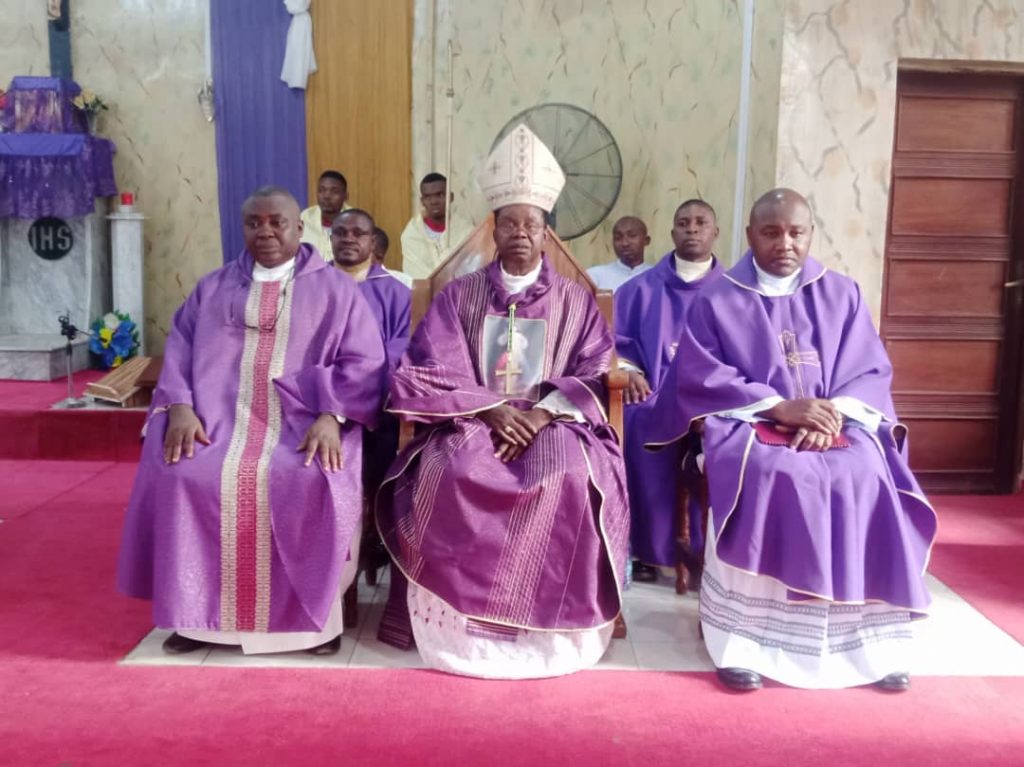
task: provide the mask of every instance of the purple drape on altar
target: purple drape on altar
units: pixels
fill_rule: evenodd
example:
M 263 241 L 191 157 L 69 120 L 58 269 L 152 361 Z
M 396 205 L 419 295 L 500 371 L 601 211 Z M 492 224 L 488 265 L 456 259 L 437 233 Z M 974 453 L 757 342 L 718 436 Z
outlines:
M 110 140 L 82 134 L 28 133 L 0 134 L 0 217 L 32 219 L 44 216 L 71 217 L 88 215 L 94 212 L 95 198 L 117 194 L 112 158 L 115 148 Z
M 214 78 L 217 165 L 222 245 L 225 260 L 232 259 L 243 250 L 240 208 L 247 195 L 260 185 L 273 184 L 287 188 L 302 204 L 308 195 L 304 90 L 290 89 L 279 79 L 287 32 L 292 18 L 281 2 L 242 0 L 219 0 L 210 6 Z
M 86 132 L 86 121 L 84 113 L 73 106 L 72 101 L 81 91 L 80 87 L 72 81 L 53 77 L 35 77 L 21 76 L 12 79 L 0 123 L 5 131 L 20 133 L 60 133 L 73 134 Z

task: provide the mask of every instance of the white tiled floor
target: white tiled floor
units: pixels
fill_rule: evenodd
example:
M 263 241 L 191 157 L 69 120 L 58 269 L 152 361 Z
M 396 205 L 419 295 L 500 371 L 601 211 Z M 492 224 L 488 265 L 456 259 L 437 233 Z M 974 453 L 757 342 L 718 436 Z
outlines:
M 626 594 L 625 609 L 629 637 L 614 641 L 597 669 L 668 671 L 709 671 L 714 669 L 697 632 L 697 598 L 693 595 L 680 597 L 674 593 L 672 579 L 664 577 L 656 584 L 634 584 Z M 918 650 L 912 672 L 919 675 L 1024 676 L 1024 647 L 977 611 L 942 583 L 929 576 L 934 602 L 931 618 L 915 623 Z M 369 587 L 360 582 L 360 624 L 344 635 L 340 652 L 334 656 L 316 657 L 303 652 L 245 657 L 239 650 L 225 647 L 175 657 L 162 652 L 160 645 L 169 632 L 155 629 L 121 661 L 130 665 L 196 665 L 238 667 L 421 668 L 422 664 L 416 651 L 403 652 L 377 641 L 376 634 L 388 586 Z

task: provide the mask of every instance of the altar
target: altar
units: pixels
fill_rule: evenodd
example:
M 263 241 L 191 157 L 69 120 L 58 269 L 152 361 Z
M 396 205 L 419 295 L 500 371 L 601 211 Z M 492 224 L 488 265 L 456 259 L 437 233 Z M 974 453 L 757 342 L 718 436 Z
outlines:
M 59 316 L 86 331 L 93 319 L 113 309 L 109 226 L 106 218 L 107 198 L 117 193 L 113 169 L 114 144 L 107 139 L 90 134 L 85 114 L 71 103 L 81 90 L 73 81 L 50 77 L 16 77 L 10 85 L 0 120 L 0 377 L 27 380 L 50 380 L 66 374 L 66 338 L 60 335 Z M 87 339 L 81 336 L 72 343 L 72 370 L 81 370 L 89 365 Z

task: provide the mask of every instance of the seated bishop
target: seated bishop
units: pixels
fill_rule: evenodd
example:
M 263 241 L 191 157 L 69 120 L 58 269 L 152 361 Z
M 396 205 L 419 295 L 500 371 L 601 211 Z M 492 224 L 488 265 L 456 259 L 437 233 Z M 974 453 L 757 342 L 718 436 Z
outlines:
M 494 149 L 479 180 L 494 214 L 495 261 L 451 283 L 438 292 L 391 381 L 389 410 L 418 425 L 417 437 L 397 458 L 378 495 L 377 526 L 397 566 L 379 635 L 382 640 L 406 648 L 414 643 L 427 666 L 456 674 L 509 679 L 554 676 L 592 666 L 604 655 L 620 610 L 629 525 L 622 457 L 606 416 L 604 379 L 613 354 L 613 340 L 591 292 L 558 274 L 545 256 L 546 218 L 565 180 L 553 156 L 532 132 L 521 124 Z
M 627 281 L 615 294 L 615 328 L 619 365 L 628 371 L 628 384 L 625 391 L 625 455 L 632 522 L 631 527 L 632 575 L 634 581 L 647 582 L 657 580 L 658 566 L 675 566 L 682 556 L 694 577 L 699 570 L 693 548 L 701 543 L 701 515 L 698 492 L 690 493 L 690 530 L 679 530 L 681 482 L 700 477 L 694 470 L 681 477 L 679 468 L 689 452 L 679 443 L 655 453 L 644 449 L 656 393 L 674 357 L 685 325 L 687 311 L 699 294 L 719 278 L 723 270 L 712 252 L 718 233 L 715 212 L 707 202 L 693 199 L 679 205 L 674 215 L 671 236 L 675 247 L 650 270 Z M 631 224 L 637 219 L 625 218 L 616 223 L 612 234 L 617 251 L 643 253 L 647 230 Z
M 891 692 L 909 687 L 913 621 L 926 615 L 930 602 L 924 574 L 936 530 L 936 516 L 907 466 L 903 427 L 897 423 L 891 400 L 892 367 L 856 283 L 809 257 L 814 220 L 803 196 L 783 188 L 763 195 L 752 208 L 747 230 L 750 252 L 695 300 L 673 364 L 657 398 L 650 445 L 667 444 L 701 427 L 710 505 L 700 597 L 700 618 L 705 644 L 724 684 L 747 691 L 761 687 L 762 675 L 797 688 L 835 688 L 874 683 Z
M 373 427 L 380 405 L 385 358 L 377 323 L 355 283 L 325 262 L 313 247 L 299 242 L 302 230 L 297 202 L 282 188 L 263 187 L 252 194 L 241 208 L 246 251 L 238 258 L 204 277 L 175 315 L 165 349 L 164 364 L 147 419 L 143 451 L 126 518 L 117 585 L 125 594 L 152 600 L 155 625 L 174 631 L 163 644 L 167 653 L 189 652 L 211 643 L 239 645 L 246 654 L 307 649 L 324 654 L 337 651 L 343 626 L 342 595 L 355 576 L 362 517 L 361 445 L 363 427 Z

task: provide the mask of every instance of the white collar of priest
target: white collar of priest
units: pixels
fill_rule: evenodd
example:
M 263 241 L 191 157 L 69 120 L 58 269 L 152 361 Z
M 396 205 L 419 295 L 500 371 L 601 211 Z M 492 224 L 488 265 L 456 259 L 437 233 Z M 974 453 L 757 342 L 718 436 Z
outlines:
M 499 261 L 499 266 L 502 282 L 506 290 L 509 295 L 515 295 L 525 290 L 535 283 L 539 277 L 543 264 L 542 260 L 536 268 L 523 275 L 510 275 L 504 270 L 503 266 Z
M 712 267 L 714 260 L 712 256 L 703 261 L 689 261 L 674 254 L 675 272 L 679 278 L 688 283 L 698 280 L 706 275 Z
M 788 276 L 781 277 L 770 274 L 759 267 L 755 260 L 752 261 L 755 271 L 759 288 L 766 296 L 783 296 L 793 294 L 798 287 L 802 269 L 798 269 Z
M 296 260 L 294 257 L 288 261 L 273 267 L 267 268 L 254 261 L 253 272 L 252 278 L 256 282 L 277 282 L 289 279 L 294 271 Z

